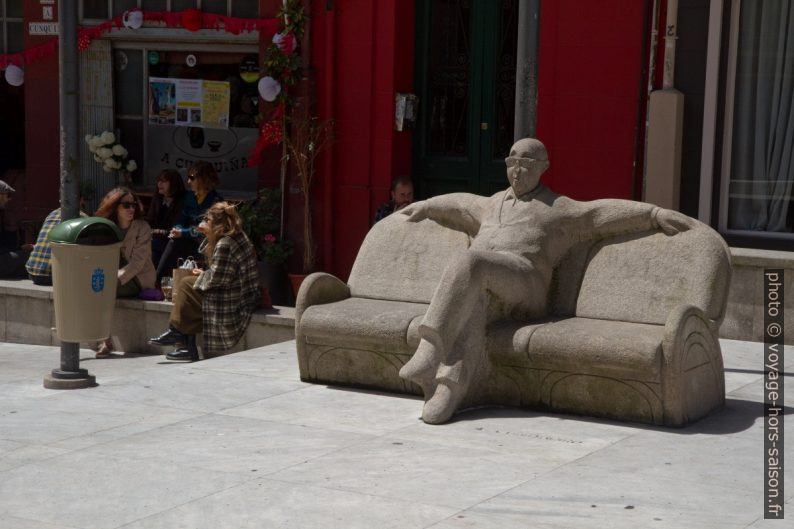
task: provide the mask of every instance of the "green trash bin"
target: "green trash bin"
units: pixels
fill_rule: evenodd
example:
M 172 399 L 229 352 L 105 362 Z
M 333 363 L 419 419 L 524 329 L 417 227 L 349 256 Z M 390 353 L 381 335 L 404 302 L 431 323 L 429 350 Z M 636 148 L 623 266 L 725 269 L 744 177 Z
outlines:
M 52 250 L 52 270 L 57 338 L 65 342 L 81 342 L 99 340 L 109 337 L 116 294 L 121 242 L 125 236 L 115 223 L 103 217 L 83 217 L 64 221 L 52 229 L 48 237 Z

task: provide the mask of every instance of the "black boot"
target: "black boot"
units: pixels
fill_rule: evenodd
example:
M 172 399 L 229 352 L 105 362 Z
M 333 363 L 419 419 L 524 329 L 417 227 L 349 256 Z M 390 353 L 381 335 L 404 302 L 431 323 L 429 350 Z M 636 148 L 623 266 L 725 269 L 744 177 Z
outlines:
M 198 348 L 197 348 L 195 335 L 187 335 L 187 347 L 179 349 L 167 354 L 166 357 L 168 360 L 181 361 L 189 361 L 194 362 L 199 360 Z
M 148 340 L 150 344 L 161 345 L 179 345 L 187 343 L 187 337 L 183 334 L 174 328 L 169 326 L 168 330 L 159 336 Z

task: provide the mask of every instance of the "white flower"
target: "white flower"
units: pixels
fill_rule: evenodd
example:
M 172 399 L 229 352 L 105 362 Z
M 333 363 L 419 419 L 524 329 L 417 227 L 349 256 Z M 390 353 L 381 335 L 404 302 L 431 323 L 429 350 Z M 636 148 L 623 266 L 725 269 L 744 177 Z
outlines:
M 102 133 L 100 137 L 104 145 L 110 145 L 114 144 L 116 140 L 115 136 L 112 132 L 106 131 L 102 132 Z
M 94 154 L 93 157 L 96 162 L 101 163 L 103 162 L 103 159 L 96 154 Z
M 102 142 L 101 138 L 98 136 L 92 136 L 91 140 L 89 141 L 89 145 L 94 147 L 96 149 L 103 146 L 104 144 Z
M 128 153 L 126 149 L 120 144 L 117 144 L 112 147 L 112 151 L 114 155 L 124 157 L 126 157 Z
M 113 172 L 113 168 L 112 168 L 107 165 L 103 165 L 102 169 L 104 170 L 102 171 L 109 173 Z
M 97 149 L 97 154 L 104 160 L 110 159 L 113 155 L 113 151 L 110 149 L 106 147 L 102 147 L 102 148 Z
M 91 143 L 91 139 L 94 137 L 90 134 L 87 134 L 85 137 L 85 142 L 89 144 Z
M 127 164 L 126 169 L 127 171 L 132 172 L 136 170 L 137 169 L 137 165 L 135 161 L 136 160 L 129 160 Z
M 123 166 L 121 161 L 113 159 L 113 168 L 116 170 L 120 170 L 122 167 Z
M 92 153 L 96 153 L 97 149 L 96 145 L 90 142 L 89 143 L 89 151 Z

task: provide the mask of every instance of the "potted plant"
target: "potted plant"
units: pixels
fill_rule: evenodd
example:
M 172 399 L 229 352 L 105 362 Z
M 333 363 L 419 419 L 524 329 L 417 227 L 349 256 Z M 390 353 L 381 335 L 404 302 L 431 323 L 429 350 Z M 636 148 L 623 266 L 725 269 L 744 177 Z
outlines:
M 303 198 L 303 274 L 292 274 L 293 280 L 293 289 L 296 294 L 302 278 L 316 270 L 316 254 L 312 226 L 312 202 L 311 193 L 315 172 L 315 162 L 317 155 L 330 146 L 334 139 L 334 124 L 332 119 L 321 120 L 315 116 L 295 117 L 298 112 L 294 112 L 290 124 L 290 133 L 284 136 L 283 140 L 286 146 L 288 158 L 292 161 Z
M 292 244 L 289 240 L 280 239 L 275 234 L 279 232 L 280 222 L 280 190 L 273 188 L 263 188 L 258 191 L 257 196 L 254 200 L 243 203 L 238 209 L 242 222 L 242 227 L 254 247 L 259 261 L 260 281 L 261 286 L 267 288 L 273 303 L 282 305 L 288 303 L 286 287 L 286 275 L 284 267 L 284 263 L 292 252 Z

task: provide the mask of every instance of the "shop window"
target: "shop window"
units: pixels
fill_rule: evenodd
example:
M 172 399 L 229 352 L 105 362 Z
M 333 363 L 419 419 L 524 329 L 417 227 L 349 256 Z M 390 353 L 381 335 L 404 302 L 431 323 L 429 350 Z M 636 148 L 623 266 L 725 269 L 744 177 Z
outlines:
M 729 234 L 770 238 L 794 238 L 794 209 L 792 205 L 794 182 L 794 100 L 791 96 L 794 90 L 794 4 L 790 0 L 735 0 L 733 4 L 728 62 L 725 109 L 720 210 L 720 230 Z
M 112 11 L 114 17 L 122 14 L 126 11 L 133 8 L 139 7 L 139 3 L 138 0 L 113 0 L 112 6 L 114 7 Z
M 258 113 L 257 75 L 250 76 L 250 63 L 257 64 L 259 59 L 255 54 L 225 53 L 142 49 L 124 49 L 120 47 L 113 50 L 114 126 L 123 144 L 139 163 L 140 170 L 135 173 L 133 182 L 136 188 L 147 190 L 153 187 L 156 176 L 162 169 L 171 168 L 184 171 L 195 161 L 204 160 L 214 164 L 221 177 L 220 189 L 230 196 L 246 196 L 256 189 L 257 169 L 246 167 L 246 158 L 258 136 L 256 117 Z M 186 95 L 191 86 L 199 88 L 199 95 Z M 211 92 L 219 96 L 218 100 L 212 100 Z
M 255 18 L 259 16 L 259 3 L 255 1 L 242 1 L 239 0 L 232 2 L 231 11 L 231 16 L 246 18 Z
M 167 0 L 142 0 L 141 6 L 143 10 L 158 11 L 166 11 L 168 6 L 167 5 Z
M 15 53 L 23 51 L 22 6 L 22 0 L 0 0 L 0 53 Z
M 228 4 L 227 0 L 202 0 L 201 4 L 201 8 L 204 12 L 217 14 L 224 15 L 228 15 Z
M 171 0 L 171 11 L 182 11 L 186 9 L 193 8 L 197 8 L 197 0 Z
M 5 0 L 6 8 L 6 16 L 14 18 L 23 18 L 23 0 Z
M 259 16 L 259 6 L 257 0 L 81 0 L 82 20 L 105 20 L 113 16 L 117 16 L 132 8 L 139 7 L 144 10 L 153 11 L 181 11 L 191 8 L 198 8 L 208 13 L 248 18 L 255 18 Z M 22 12 L 22 0 L 0 0 L 0 5 L 7 1 L 10 17 L 18 17 L 21 24 Z
M 108 10 L 109 4 L 108 0 L 82 0 L 82 19 L 90 19 L 105 20 L 109 18 L 109 12 Z

